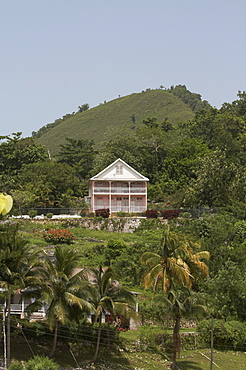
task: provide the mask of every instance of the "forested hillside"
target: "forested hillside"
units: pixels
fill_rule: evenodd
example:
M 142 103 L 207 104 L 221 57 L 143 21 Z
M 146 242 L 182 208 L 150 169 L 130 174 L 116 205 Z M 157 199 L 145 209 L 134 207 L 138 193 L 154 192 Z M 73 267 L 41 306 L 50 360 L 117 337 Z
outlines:
M 102 143 L 107 142 L 117 130 L 125 126 L 133 130 L 145 119 L 149 117 L 155 117 L 161 122 L 167 119 L 176 127 L 179 122 L 188 120 L 193 118 L 194 114 L 190 106 L 182 101 L 180 97 L 166 91 L 160 89 L 156 90 L 148 90 L 141 93 L 136 93 L 107 102 L 89 110 L 87 104 L 82 105 L 79 109 L 77 113 L 68 114 L 52 123 L 41 128 L 38 132 L 32 134 L 37 138 L 37 142 L 46 146 L 53 155 L 59 151 L 59 145 L 65 144 L 65 138 L 94 140 L 97 147 L 102 146 Z M 195 101 L 200 101 L 196 96 Z
M 105 115 L 109 117 L 110 107 L 123 106 L 127 100 L 142 99 L 143 106 L 147 109 L 146 97 L 153 97 L 152 107 L 157 98 L 156 106 L 162 109 L 156 109 L 156 114 L 143 119 L 136 115 L 136 121 L 126 124 L 122 124 L 117 127 L 111 127 L 110 134 L 105 142 L 101 142 L 101 146 L 94 142 L 93 137 L 71 137 L 68 129 L 65 134 L 62 128 L 72 125 L 70 120 L 75 119 L 77 115 L 61 123 L 40 137 L 38 142 L 34 138 L 21 138 L 20 134 L 5 138 L 0 145 L 1 188 L 9 192 L 15 192 L 26 199 L 21 202 L 28 207 L 44 207 L 69 207 L 80 202 L 87 193 L 87 180 L 115 160 L 120 157 L 138 171 L 150 179 L 148 194 L 150 203 L 170 203 L 172 207 L 195 207 L 199 206 L 216 207 L 234 207 L 245 202 L 246 126 L 246 93 L 239 93 L 236 102 L 224 104 L 221 109 L 211 108 L 206 102 L 203 109 L 192 111 L 183 110 L 189 115 L 188 120 L 180 122 L 177 117 L 171 122 L 166 110 L 164 115 L 163 101 L 168 106 L 174 96 L 167 91 L 150 91 L 119 99 L 108 104 Z M 65 142 L 57 147 L 56 155 L 50 154 L 45 146 L 39 143 L 47 134 L 52 139 L 53 130 L 61 131 Z M 104 106 L 80 113 L 84 117 L 91 112 L 101 112 Z M 90 129 L 100 132 L 99 128 L 90 125 Z M 180 99 L 175 97 L 183 107 L 187 107 Z M 134 103 L 128 110 L 128 116 L 133 110 Z M 161 102 L 159 96 L 169 97 Z M 175 91 L 184 92 L 179 86 Z M 111 113 L 111 118 L 115 116 Z

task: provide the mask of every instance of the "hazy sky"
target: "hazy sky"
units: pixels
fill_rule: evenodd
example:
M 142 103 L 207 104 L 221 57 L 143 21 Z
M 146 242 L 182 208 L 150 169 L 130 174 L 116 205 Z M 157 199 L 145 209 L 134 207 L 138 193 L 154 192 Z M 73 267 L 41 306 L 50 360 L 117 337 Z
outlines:
M 237 90 L 246 90 L 246 21 L 246 0 L 0 0 L 0 50 L 1 54 L 0 83 L 0 135 L 5 135 L 20 131 L 26 136 L 30 136 L 32 132 L 66 114 L 78 110 L 78 106 L 87 103 L 92 107 L 115 98 L 150 88 L 158 88 L 161 84 L 168 88 L 172 85 L 185 84 L 190 91 L 198 93 L 213 106 L 220 107 L 223 102 L 231 102 L 237 99 Z

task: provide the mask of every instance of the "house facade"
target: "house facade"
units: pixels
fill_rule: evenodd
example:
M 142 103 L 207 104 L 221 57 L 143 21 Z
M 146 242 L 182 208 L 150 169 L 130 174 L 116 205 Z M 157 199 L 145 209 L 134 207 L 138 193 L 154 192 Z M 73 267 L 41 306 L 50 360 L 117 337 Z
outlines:
M 89 187 L 89 191 L 90 211 L 93 212 L 99 209 L 108 208 L 111 213 L 123 212 L 132 213 L 139 213 L 144 212 L 147 208 L 147 185 L 148 179 L 135 170 L 125 162 L 119 158 L 105 169 L 90 179 Z
M 27 315 L 26 310 L 29 305 L 35 301 L 35 298 L 30 298 L 25 296 L 24 291 L 25 290 L 20 290 L 14 294 L 11 295 L 10 304 L 10 314 L 20 316 L 20 318 L 24 318 L 28 317 L 31 320 L 40 320 L 45 318 L 46 312 L 46 308 L 43 306 L 37 311 L 31 313 L 33 314 Z M 0 309 L 1 311 L 5 310 L 6 312 L 7 304 L 6 299 L 2 298 L 0 298 Z M 0 293 L 4 293 L 4 289 L 0 288 Z

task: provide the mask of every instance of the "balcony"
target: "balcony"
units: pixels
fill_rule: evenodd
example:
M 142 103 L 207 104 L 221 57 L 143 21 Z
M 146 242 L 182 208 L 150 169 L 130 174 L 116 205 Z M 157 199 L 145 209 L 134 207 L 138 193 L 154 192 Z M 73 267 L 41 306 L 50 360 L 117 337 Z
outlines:
M 24 303 L 26 304 L 20 303 L 13 303 L 15 304 L 10 304 L 10 310 L 11 314 L 20 314 L 24 313 L 26 309 L 30 304 L 31 303 Z M 44 308 L 41 308 L 41 309 L 37 311 L 37 313 L 42 314 L 46 313 Z M 3 304 L 0 304 L 0 309 L 2 312 L 3 306 Z
M 132 187 L 131 186 L 130 190 L 129 192 L 129 188 L 119 187 L 111 187 L 111 194 L 146 194 L 146 188 Z M 110 192 L 110 188 L 108 187 L 94 187 L 93 190 L 94 193 L 103 194 L 109 194 Z

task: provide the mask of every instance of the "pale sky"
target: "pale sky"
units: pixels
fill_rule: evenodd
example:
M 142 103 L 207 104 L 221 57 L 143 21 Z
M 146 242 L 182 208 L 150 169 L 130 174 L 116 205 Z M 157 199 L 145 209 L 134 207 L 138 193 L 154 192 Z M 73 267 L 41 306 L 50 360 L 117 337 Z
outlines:
M 183 83 L 190 91 L 198 93 L 213 106 L 220 108 L 223 103 L 236 100 L 238 90 L 246 90 L 246 0 L 240 0 L 4 0 L 0 0 L 0 38 L 1 62 L 0 75 L 0 136 L 22 131 L 24 137 L 68 113 L 78 110 L 78 106 L 87 103 L 92 107 L 110 100 L 149 88 L 154 89 L 162 85 L 166 87 Z

